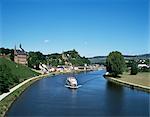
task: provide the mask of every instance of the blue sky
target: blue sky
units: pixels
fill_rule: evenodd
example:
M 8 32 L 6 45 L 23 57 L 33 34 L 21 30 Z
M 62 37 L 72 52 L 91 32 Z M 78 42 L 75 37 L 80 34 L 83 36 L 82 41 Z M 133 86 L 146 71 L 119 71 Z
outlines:
M 149 34 L 148 30 L 149 22 L 148 17 L 149 19 L 148 9 L 149 5 L 148 0 L 1 0 L 1 6 L 0 33 L 0 39 L 1 37 L 0 46 L 3 47 L 10 48 L 14 48 L 14 45 L 20 46 L 18 45 L 21 43 L 24 49 L 28 51 L 40 51 L 46 54 L 53 53 L 57 52 L 60 53 L 67 50 L 75 49 L 83 56 L 89 57 L 103 55 L 108 55 L 112 51 L 117 50 L 125 54 L 140 54 L 149 53 Z

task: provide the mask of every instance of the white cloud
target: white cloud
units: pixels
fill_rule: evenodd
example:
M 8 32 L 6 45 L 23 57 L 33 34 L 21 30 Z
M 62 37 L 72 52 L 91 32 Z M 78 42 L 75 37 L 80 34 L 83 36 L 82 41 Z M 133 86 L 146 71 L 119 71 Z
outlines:
M 44 43 L 48 43 L 50 41 L 46 39 L 45 41 L 44 39 Z

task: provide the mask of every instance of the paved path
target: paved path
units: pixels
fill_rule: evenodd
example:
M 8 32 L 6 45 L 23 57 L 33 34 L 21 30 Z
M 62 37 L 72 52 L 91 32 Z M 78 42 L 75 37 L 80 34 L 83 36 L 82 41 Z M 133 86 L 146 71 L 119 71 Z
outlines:
M 41 75 L 34 77 L 33 77 L 22 82 L 9 90 L 9 92 L 1 94 L 0 97 L 0 101 L 10 94 L 16 90 L 20 87 L 24 85 L 25 84 L 30 81 L 38 78 L 43 77 L 50 75 L 51 74 L 44 74 L 46 75 Z

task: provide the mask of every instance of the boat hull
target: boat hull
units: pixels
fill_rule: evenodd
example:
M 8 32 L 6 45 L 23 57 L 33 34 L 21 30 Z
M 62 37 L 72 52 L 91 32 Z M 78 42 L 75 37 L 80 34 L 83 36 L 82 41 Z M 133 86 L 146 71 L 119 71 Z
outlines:
M 76 89 L 80 87 L 81 87 L 81 85 L 75 86 L 65 85 L 65 87 L 72 89 Z

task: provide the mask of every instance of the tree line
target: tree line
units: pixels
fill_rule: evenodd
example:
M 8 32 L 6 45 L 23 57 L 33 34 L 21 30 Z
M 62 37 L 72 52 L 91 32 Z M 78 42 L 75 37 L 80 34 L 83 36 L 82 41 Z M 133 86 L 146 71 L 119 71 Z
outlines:
M 32 51 L 28 52 L 28 60 L 27 58 L 28 63 L 28 67 L 34 68 L 35 69 L 39 69 L 39 64 L 46 64 L 50 66 L 54 66 L 57 67 L 59 65 L 65 65 L 80 66 L 84 66 L 86 64 L 90 64 L 90 61 L 85 57 L 81 57 L 79 53 L 74 49 L 73 50 L 67 51 L 64 52 L 60 54 L 58 53 L 56 53 L 45 55 L 43 53 L 39 52 L 40 51 L 34 52 Z M 0 54 L 4 55 L 8 55 L 13 62 L 14 56 L 14 51 L 15 50 L 11 49 L 0 48 Z
M 43 63 L 47 65 L 56 67 L 60 65 L 68 65 L 79 66 L 83 66 L 85 64 L 90 64 L 90 62 L 87 58 L 83 57 L 82 58 L 76 50 L 70 50 L 72 51 L 67 51 L 60 54 L 59 53 L 55 53 L 46 55 L 44 55 L 40 52 L 29 52 L 28 55 L 29 53 L 28 60 L 28 66 L 36 69 L 40 69 L 38 67 L 40 63 Z
M 35 69 L 39 69 L 39 64 L 45 64 L 50 66 L 54 66 L 56 67 L 60 65 L 66 65 L 79 66 L 83 66 L 86 64 L 90 64 L 90 61 L 85 57 L 81 57 L 79 53 L 74 49 L 73 50 L 67 51 L 60 54 L 59 53 L 55 53 L 46 55 L 42 55 L 44 54 L 40 52 L 31 52 L 33 51 L 28 52 L 28 66 Z M 128 63 L 126 63 L 124 58 L 122 54 L 121 53 L 117 51 L 112 51 L 114 52 L 110 52 L 106 59 L 105 65 L 108 72 L 115 77 L 119 76 L 118 75 L 123 73 L 123 71 L 128 70 L 126 69 L 130 68 L 131 74 L 136 74 L 140 71 L 144 72 L 146 71 L 150 71 L 150 69 L 145 68 L 139 69 L 138 68 L 139 61 L 131 60 L 128 61 Z M 0 48 L 0 54 L 10 55 L 9 56 L 12 61 L 13 59 L 14 55 L 13 49 L 10 49 Z M 148 64 L 149 64 L 149 60 L 145 60 L 145 63 Z

